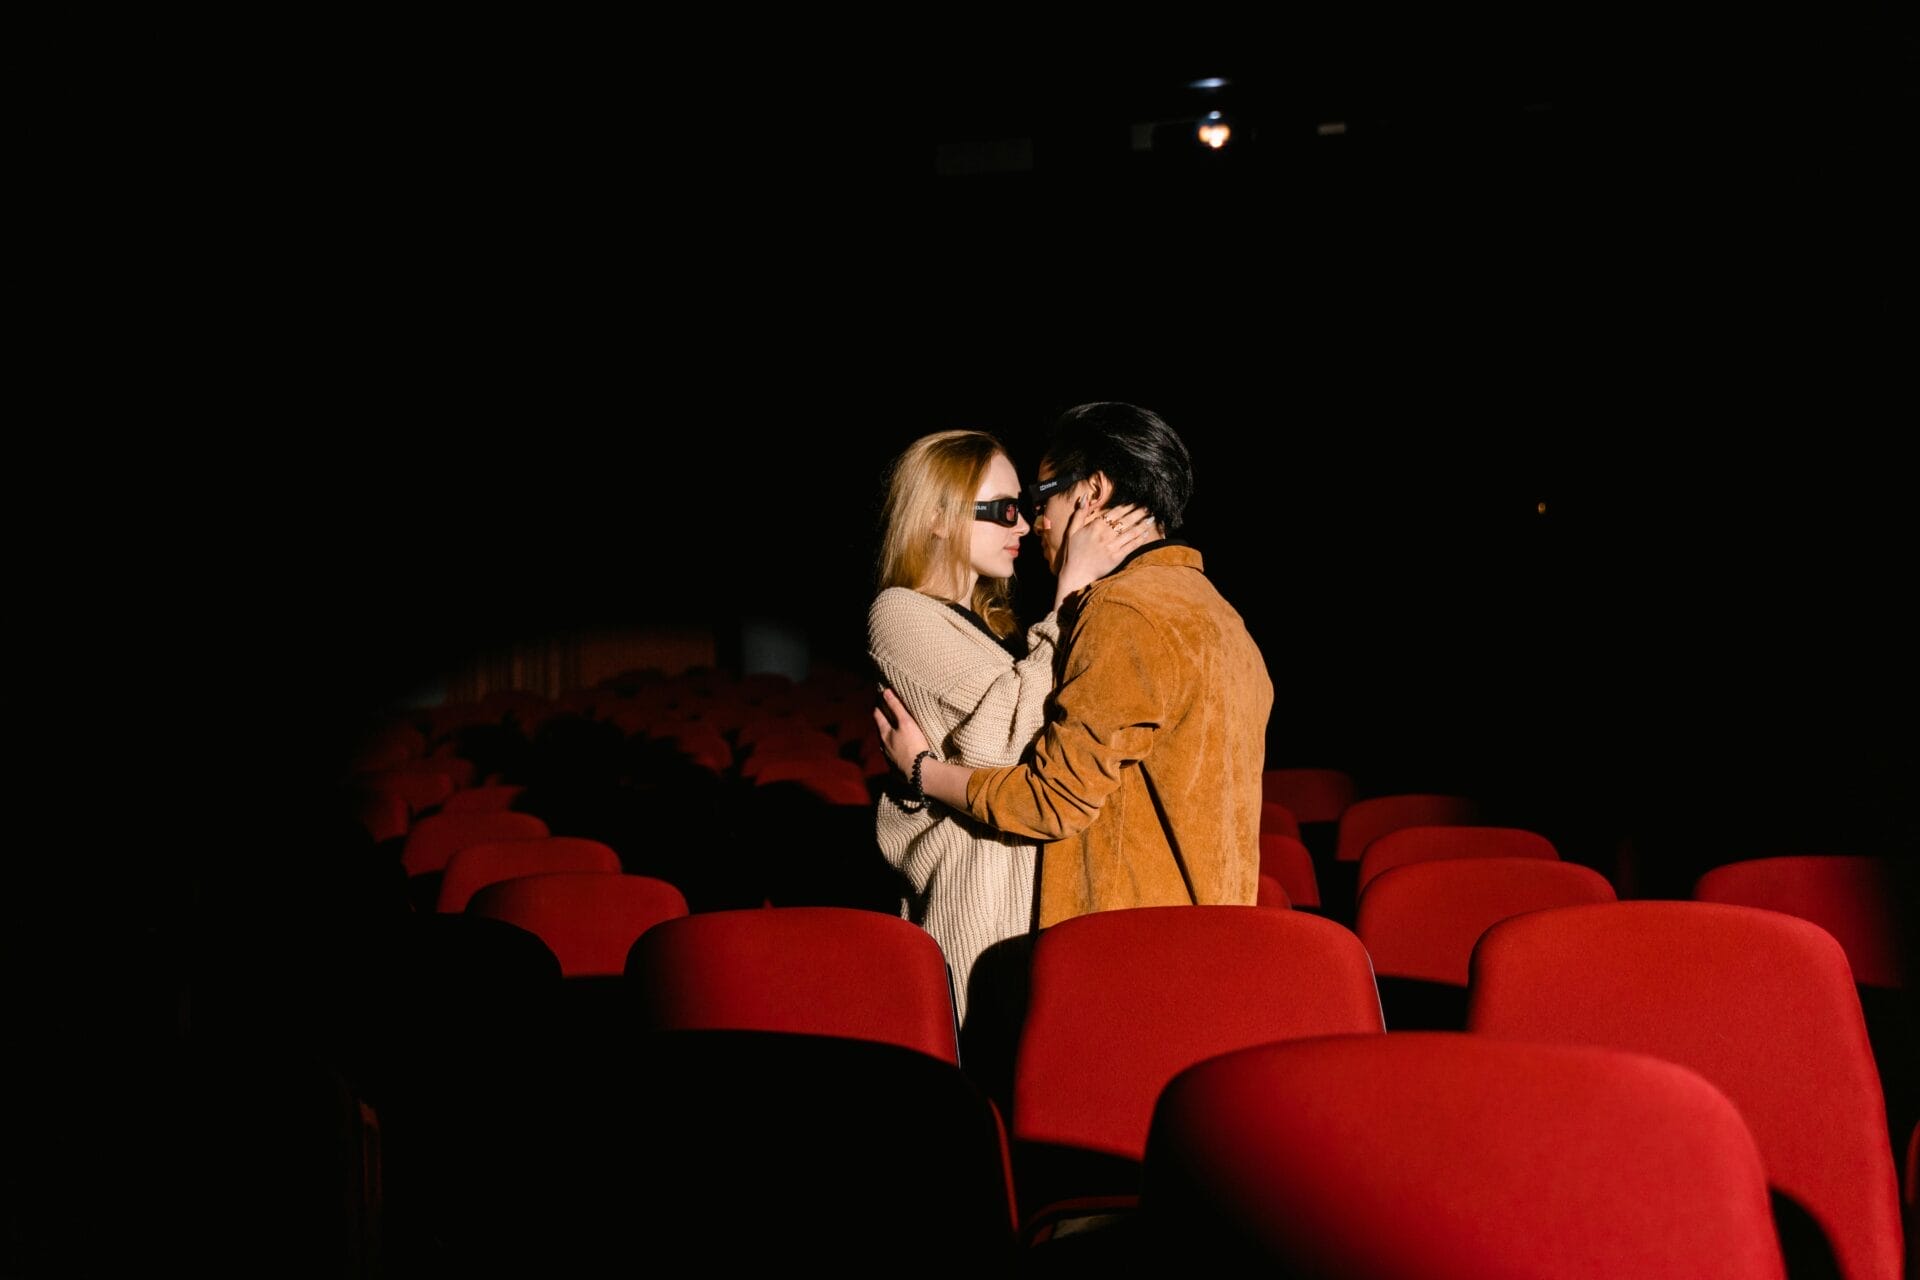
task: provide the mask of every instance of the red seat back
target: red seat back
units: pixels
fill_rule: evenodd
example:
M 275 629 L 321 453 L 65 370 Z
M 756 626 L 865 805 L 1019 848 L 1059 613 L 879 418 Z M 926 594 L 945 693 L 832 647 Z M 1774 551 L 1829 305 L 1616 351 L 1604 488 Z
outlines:
M 1263 833 L 1259 836 L 1261 873 L 1278 881 L 1293 906 L 1316 908 L 1322 906 L 1312 855 L 1299 838 L 1280 834 Z
M 875 801 L 861 767 L 852 761 L 836 757 L 820 758 L 777 757 L 764 763 L 752 777 L 759 786 L 792 782 L 829 804 L 867 807 Z
M 1497 922 L 1524 912 L 1556 907 L 1616 901 L 1610 881 L 1590 868 L 1563 861 L 1523 858 L 1470 858 L 1414 863 L 1389 870 L 1368 884 L 1359 901 L 1354 929 L 1372 957 L 1377 975 L 1467 987 L 1472 950 L 1485 930 Z
M 1845 1280 L 1897 1280 L 1902 1258 L 1900 1210 L 1882 1091 L 1856 987 L 1840 944 L 1819 926 L 1781 913 L 1731 905 L 1681 901 L 1632 901 L 1530 912 L 1495 924 L 1483 935 L 1472 960 L 1467 1025 L 1471 1031 L 1512 1039 L 1602 1045 L 1663 1057 L 1699 1072 L 1733 1099 L 1756 1138 L 1771 1184 L 1804 1209 L 1828 1237 Z
M 838 906 L 793 906 L 700 912 L 649 930 L 632 949 L 625 971 L 637 998 L 638 1017 L 645 1028 L 786 1031 L 893 1043 L 958 1063 L 951 985 L 944 956 L 932 936 L 908 921 L 874 911 Z
M 1384 1029 L 1369 959 L 1356 936 L 1337 923 L 1308 914 L 1258 906 L 1213 905 L 1116 909 L 1068 919 L 1041 932 L 1034 951 L 1030 1004 L 1017 1051 L 1011 1133 L 1015 1141 L 1072 1147 L 1138 1160 L 1143 1153 L 1154 1100 L 1172 1075 L 1204 1057 L 1268 1040 Z
M 1289 836 L 1297 839 L 1300 835 L 1300 826 L 1292 813 L 1284 806 L 1272 801 L 1263 801 L 1259 823 L 1259 833 L 1264 834 L 1276 834 Z
M 463 911 L 473 894 L 485 885 L 521 876 L 564 871 L 618 873 L 624 869 L 617 851 L 602 842 L 583 837 L 546 837 L 464 846 L 450 857 L 439 886 L 436 909 L 443 912 Z
M 654 877 L 591 871 L 542 873 L 500 881 L 480 887 L 469 900 L 465 912 L 502 920 L 536 934 L 558 958 L 564 978 L 620 976 L 634 941 L 659 922 L 685 916 L 689 909 L 678 887 Z
M 1344 810 L 1358 798 L 1358 789 L 1355 779 L 1344 771 L 1327 768 L 1278 768 L 1264 770 L 1262 776 L 1263 799 L 1284 805 L 1301 823 L 1337 822 Z
M 413 825 L 402 848 L 401 861 L 407 875 L 412 876 L 443 871 L 454 852 L 469 845 L 519 839 L 541 838 L 551 834 L 546 822 L 533 814 L 504 811 L 436 814 L 422 818 Z
M 1437 793 L 1402 793 L 1357 800 L 1342 813 L 1337 827 L 1335 860 L 1357 862 L 1373 840 L 1394 830 L 1417 825 L 1462 825 L 1474 823 L 1478 818 L 1478 805 L 1469 797 Z
M 1760 1157 L 1737 1109 L 1717 1088 L 1691 1070 L 1652 1057 L 1603 1049 L 1524 1044 L 1454 1033 L 1412 1032 L 1380 1036 L 1340 1036 L 1247 1048 L 1191 1066 L 1168 1085 L 1156 1108 L 1145 1161 L 1142 1220 L 1175 1259 L 1207 1262 L 1209 1271 L 1422 1280 L 1493 1276 L 1550 1276 L 1558 1280 L 1602 1280 L 1653 1275 L 1722 1280 L 1778 1280 L 1784 1273 Z
M 526 790 L 525 786 L 498 784 L 479 786 L 459 791 L 447 797 L 441 805 L 439 812 L 445 814 L 461 812 L 499 811 L 510 810 Z
M 1385 870 L 1417 862 L 1456 858 L 1520 858 L 1559 859 L 1559 853 L 1547 836 L 1522 828 L 1469 825 L 1420 825 L 1400 828 L 1375 837 L 1362 853 L 1356 877 L 1356 894 L 1364 891 L 1369 881 Z
M 1912 888 L 1902 882 L 1903 867 L 1886 857 L 1832 855 L 1771 857 L 1737 862 L 1710 869 L 1697 880 L 1692 895 L 1696 900 L 1757 907 L 1794 915 L 1820 925 L 1838 940 L 1846 954 L 1857 984 L 1900 989 L 1910 986 L 1915 971 Z

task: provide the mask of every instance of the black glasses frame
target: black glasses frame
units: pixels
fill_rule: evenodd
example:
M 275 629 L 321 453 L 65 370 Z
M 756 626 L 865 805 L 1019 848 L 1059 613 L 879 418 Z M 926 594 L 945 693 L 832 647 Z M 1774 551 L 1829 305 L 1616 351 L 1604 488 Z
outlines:
M 1083 478 L 1080 472 L 1059 473 L 1047 480 L 1034 482 L 1028 486 L 1027 493 L 1028 511 L 1038 514 L 1052 494 L 1079 481 Z
M 1027 514 L 1021 499 L 1010 497 L 975 501 L 974 506 L 974 519 L 987 521 L 1006 527 L 1016 527 Z

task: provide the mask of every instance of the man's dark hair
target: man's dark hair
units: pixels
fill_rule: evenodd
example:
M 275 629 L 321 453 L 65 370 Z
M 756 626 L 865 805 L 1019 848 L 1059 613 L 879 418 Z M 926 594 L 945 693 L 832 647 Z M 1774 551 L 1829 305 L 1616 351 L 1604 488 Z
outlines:
M 1109 505 L 1138 504 L 1145 507 L 1170 536 L 1180 525 L 1194 485 L 1190 456 L 1184 442 L 1156 413 L 1125 402 L 1092 402 L 1066 410 L 1053 424 L 1043 456 L 1051 461 L 1055 475 L 1105 473 L 1114 488 Z

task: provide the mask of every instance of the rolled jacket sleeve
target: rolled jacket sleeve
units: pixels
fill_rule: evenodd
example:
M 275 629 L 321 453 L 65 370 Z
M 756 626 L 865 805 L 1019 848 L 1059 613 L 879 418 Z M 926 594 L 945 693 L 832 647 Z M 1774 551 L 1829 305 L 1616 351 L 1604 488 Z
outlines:
M 976 771 L 967 783 L 967 812 L 994 828 L 1017 836 L 1051 842 L 1071 838 L 1091 824 L 1110 795 L 1122 785 L 1122 769 L 1146 756 L 1178 693 L 1163 687 L 1167 675 L 1152 658 L 1164 647 L 1153 621 L 1131 606 L 1112 605 L 1087 612 L 1074 634 L 1055 697 L 1055 711 L 1034 745 L 1031 761 L 1001 768 Z

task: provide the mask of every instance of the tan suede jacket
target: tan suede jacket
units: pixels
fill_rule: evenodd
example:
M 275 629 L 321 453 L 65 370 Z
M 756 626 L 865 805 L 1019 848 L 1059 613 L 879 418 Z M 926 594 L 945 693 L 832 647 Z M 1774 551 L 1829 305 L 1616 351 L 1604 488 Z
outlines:
M 1064 657 L 1047 724 L 1025 762 L 975 771 L 967 787 L 967 811 L 1000 831 L 1042 841 L 1037 915 L 1040 927 L 1093 911 L 1137 906 L 1197 903 L 1253 904 L 1257 897 L 1262 770 L 1273 687 L 1261 654 L 1239 615 L 1205 577 L 1200 552 L 1185 545 L 1157 542 L 1084 590 L 1062 640 Z

